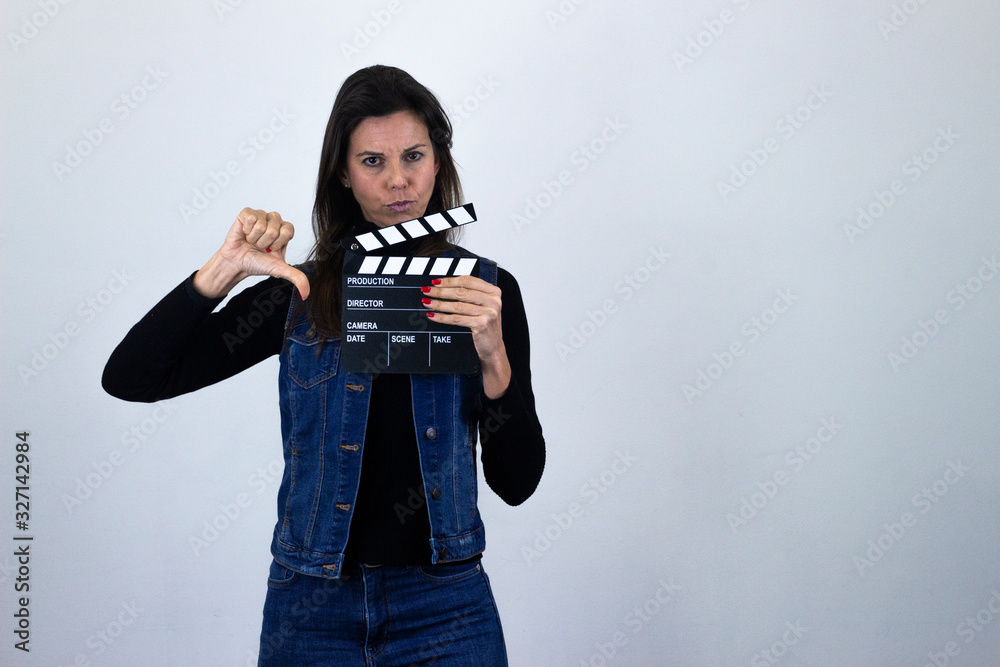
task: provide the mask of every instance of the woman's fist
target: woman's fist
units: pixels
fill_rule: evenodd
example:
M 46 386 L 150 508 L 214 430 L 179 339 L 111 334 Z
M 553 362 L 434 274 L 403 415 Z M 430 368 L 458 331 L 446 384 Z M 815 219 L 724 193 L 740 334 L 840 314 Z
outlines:
M 213 297 L 224 296 L 236 284 L 249 276 L 264 275 L 287 279 L 295 285 L 304 300 L 309 294 L 309 283 L 304 273 L 286 263 L 285 254 L 288 243 L 294 235 L 294 228 L 292 224 L 282 219 L 279 213 L 252 209 L 247 207 L 240 212 L 228 232 L 222 247 L 195 276 L 195 287 L 202 295 Z

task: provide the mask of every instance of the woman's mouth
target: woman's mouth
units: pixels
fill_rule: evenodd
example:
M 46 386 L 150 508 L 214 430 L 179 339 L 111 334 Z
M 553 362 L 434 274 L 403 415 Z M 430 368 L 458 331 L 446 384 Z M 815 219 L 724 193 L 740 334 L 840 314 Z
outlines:
M 414 202 L 410 200 L 404 200 L 391 203 L 386 205 L 388 208 L 395 212 L 403 212 L 407 210 Z

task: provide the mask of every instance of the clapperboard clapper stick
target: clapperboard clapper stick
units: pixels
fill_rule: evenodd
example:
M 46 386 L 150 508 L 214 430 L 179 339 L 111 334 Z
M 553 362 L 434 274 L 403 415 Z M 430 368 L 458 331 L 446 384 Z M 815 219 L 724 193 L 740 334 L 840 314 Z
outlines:
M 343 369 L 349 372 L 382 373 L 430 373 L 466 374 L 479 372 L 479 361 L 469 328 L 435 322 L 427 317 L 428 310 L 421 304 L 421 287 L 430 285 L 433 278 L 478 274 L 479 262 L 477 258 L 420 257 L 367 254 L 413 239 L 476 221 L 475 209 L 471 203 L 453 209 L 408 221 L 346 239 L 344 243 L 346 249 L 343 271 L 342 345 L 341 352 Z

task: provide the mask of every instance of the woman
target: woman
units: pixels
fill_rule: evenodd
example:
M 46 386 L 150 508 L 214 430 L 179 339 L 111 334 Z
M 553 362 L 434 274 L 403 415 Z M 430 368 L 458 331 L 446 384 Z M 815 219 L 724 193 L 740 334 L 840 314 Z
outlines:
M 225 379 L 275 353 L 280 357 L 279 399 L 285 466 L 280 487 L 258 665 L 306 665 L 507 664 L 501 626 L 481 557 L 486 541 L 476 502 L 475 432 L 479 428 L 484 479 L 509 505 L 521 504 L 535 489 L 544 465 L 544 444 L 530 384 L 528 331 L 518 285 L 511 275 L 483 257 L 479 276 L 446 277 L 422 288 L 421 304 L 435 321 L 470 328 L 482 371 L 475 375 L 408 375 L 349 373 L 340 368 L 342 239 L 457 206 L 463 194 L 451 154 L 451 125 L 435 96 L 400 69 L 378 66 L 357 71 L 345 81 L 335 101 L 323 145 L 313 220 L 316 243 L 306 264 L 294 268 L 283 261 L 295 229 L 277 213 L 245 208 L 239 213 L 219 251 L 160 302 L 128 334 L 108 361 L 102 384 L 110 394 L 127 400 L 154 401 L 176 396 Z M 452 242 L 451 230 L 393 245 L 392 255 L 472 255 Z M 211 312 L 240 281 L 255 274 L 271 276 L 235 295 L 219 313 Z

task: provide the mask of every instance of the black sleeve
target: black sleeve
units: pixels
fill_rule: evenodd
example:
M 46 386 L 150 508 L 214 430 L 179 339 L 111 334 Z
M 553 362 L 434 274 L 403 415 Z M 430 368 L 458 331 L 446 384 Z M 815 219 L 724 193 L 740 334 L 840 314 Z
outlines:
M 236 294 L 218 313 L 212 313 L 222 300 L 204 297 L 193 288 L 193 273 L 149 311 L 128 333 L 111 355 L 104 369 L 102 385 L 109 394 L 127 401 L 152 402 L 184 394 L 226 379 L 280 351 L 292 285 L 284 279 L 268 278 Z
M 505 393 L 494 400 L 482 395 L 483 411 L 479 426 L 484 476 L 489 486 L 508 504 L 517 505 L 525 501 L 535 490 L 541 477 L 545 461 L 545 446 L 541 427 L 535 411 L 535 402 L 531 384 L 529 332 L 519 285 L 509 272 L 499 269 L 498 284 L 502 293 L 502 307 L 501 318 L 503 339 L 511 369 L 511 381 Z

